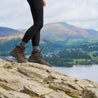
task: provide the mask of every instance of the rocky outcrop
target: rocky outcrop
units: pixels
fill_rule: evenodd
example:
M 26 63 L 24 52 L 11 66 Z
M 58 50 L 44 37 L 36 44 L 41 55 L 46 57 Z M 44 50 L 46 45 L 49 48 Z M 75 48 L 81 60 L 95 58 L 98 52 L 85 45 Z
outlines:
M 98 88 L 94 88 L 86 87 L 83 91 L 82 97 L 85 98 L 98 98 Z
M 15 61 L 10 60 L 6 60 L 0 59 L 0 98 L 90 98 L 86 96 L 88 96 L 88 92 L 89 92 L 89 96 L 91 95 L 94 97 L 91 97 L 92 98 L 97 98 L 98 88 L 98 84 L 89 80 L 84 79 L 84 80 L 73 78 L 66 75 L 60 72 L 54 68 L 46 66 L 47 65 L 43 65 L 36 63 L 29 63 L 31 62 L 25 63 L 18 63 Z M 90 88 L 87 88 L 88 87 Z

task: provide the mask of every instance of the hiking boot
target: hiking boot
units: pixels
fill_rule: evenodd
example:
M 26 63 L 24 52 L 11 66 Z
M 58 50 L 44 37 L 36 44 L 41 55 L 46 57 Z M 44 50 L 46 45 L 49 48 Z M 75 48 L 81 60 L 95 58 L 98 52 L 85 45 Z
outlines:
M 47 62 L 43 60 L 41 53 L 40 49 L 39 51 L 38 49 L 35 53 L 34 50 L 29 58 L 29 61 L 32 62 L 36 62 L 41 64 L 48 65 L 49 67 L 49 63 L 47 63 Z
M 10 53 L 12 56 L 16 58 L 19 63 L 24 63 L 28 62 L 25 57 L 24 53 L 25 47 L 21 47 L 17 45 Z

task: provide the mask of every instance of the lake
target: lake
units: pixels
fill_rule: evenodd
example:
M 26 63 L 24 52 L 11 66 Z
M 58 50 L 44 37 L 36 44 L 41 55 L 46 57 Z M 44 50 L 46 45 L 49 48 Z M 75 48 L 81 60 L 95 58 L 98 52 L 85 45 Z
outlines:
M 73 67 L 58 67 L 52 66 L 61 72 L 72 77 L 78 78 L 81 79 L 89 79 L 90 80 L 98 83 L 98 65 L 92 65 L 86 66 L 82 65 L 82 66 L 77 65 L 79 66 L 74 65 Z

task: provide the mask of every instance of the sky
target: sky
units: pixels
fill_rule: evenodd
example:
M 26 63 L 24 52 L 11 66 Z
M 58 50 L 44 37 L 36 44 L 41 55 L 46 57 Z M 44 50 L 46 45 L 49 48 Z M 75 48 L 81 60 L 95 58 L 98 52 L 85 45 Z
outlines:
M 86 28 L 98 30 L 98 0 L 46 0 L 46 7 L 44 7 L 44 24 L 50 23 L 61 22 L 65 22 L 69 24 L 77 26 L 82 28 Z M 8 27 L 16 29 L 27 29 L 29 27 L 33 24 L 33 21 L 30 10 L 29 5 L 27 2 L 27 0 L 0 0 L 0 26 Z

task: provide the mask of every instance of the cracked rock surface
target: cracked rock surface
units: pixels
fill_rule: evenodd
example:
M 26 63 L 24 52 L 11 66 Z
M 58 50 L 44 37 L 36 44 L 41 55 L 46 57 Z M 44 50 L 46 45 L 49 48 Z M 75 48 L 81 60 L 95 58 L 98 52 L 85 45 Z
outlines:
M 17 63 L 16 61 L 10 60 L 6 60 L 0 59 L 0 98 L 98 98 L 98 84 L 89 80 L 85 79 L 77 79 L 66 75 L 62 73 L 54 68 L 46 66 L 47 65 L 43 65 L 36 63 L 29 63 L 31 62 L 25 63 Z M 88 95 L 88 94 L 92 97 L 87 97 Z

